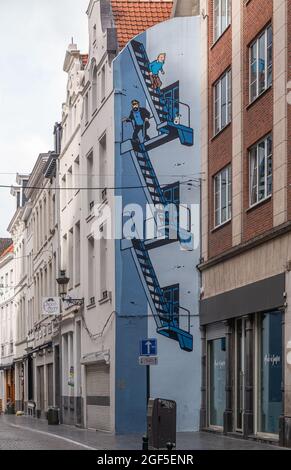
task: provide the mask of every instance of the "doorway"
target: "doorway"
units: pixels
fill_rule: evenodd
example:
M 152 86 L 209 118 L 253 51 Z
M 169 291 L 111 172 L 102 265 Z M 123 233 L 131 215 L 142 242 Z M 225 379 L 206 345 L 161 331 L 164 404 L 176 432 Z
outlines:
M 236 320 L 235 329 L 235 359 L 236 363 L 235 372 L 235 428 L 237 432 L 243 432 L 243 422 L 244 400 L 245 376 L 245 319 L 241 318 Z

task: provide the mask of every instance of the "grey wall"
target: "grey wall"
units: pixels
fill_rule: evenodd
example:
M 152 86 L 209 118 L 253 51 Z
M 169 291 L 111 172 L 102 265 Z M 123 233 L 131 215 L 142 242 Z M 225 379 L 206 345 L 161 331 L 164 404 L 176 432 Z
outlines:
M 200 14 L 200 0 L 174 0 L 173 8 L 172 12 L 172 16 L 176 17 L 183 16 L 196 16 Z

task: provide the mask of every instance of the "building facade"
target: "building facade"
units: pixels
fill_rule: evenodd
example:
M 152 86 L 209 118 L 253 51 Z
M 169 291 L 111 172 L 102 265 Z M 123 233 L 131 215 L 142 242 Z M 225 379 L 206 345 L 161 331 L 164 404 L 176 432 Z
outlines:
M 115 119 L 114 110 L 115 94 L 119 92 L 114 89 L 113 68 L 113 60 L 119 52 L 134 35 L 159 22 L 169 18 L 172 6 L 172 1 L 150 2 L 132 2 L 131 11 L 126 1 L 101 1 L 90 1 L 87 12 L 89 28 L 89 53 L 87 65 L 85 69 L 82 93 L 83 99 L 83 110 L 81 118 L 81 127 L 80 186 L 88 189 L 81 192 L 81 218 L 80 222 L 81 250 L 81 281 L 84 303 L 82 314 L 81 348 L 82 420 L 85 427 L 96 429 L 119 432 L 116 417 L 116 390 L 124 385 L 116 379 L 116 296 L 115 259 L 116 255 L 114 239 L 100 236 L 105 228 L 105 222 L 110 212 L 112 228 L 115 223 L 115 202 L 114 198 L 115 172 Z
M 13 244 L 11 239 L 1 240 L 0 263 L 0 312 L 1 316 L 0 323 L 0 413 L 7 410 L 7 405 L 15 406 L 14 366 L 15 338 L 14 281 L 14 265 Z
M 290 389 L 291 373 L 287 354 L 290 347 L 290 258 L 289 254 L 290 236 L 290 107 L 287 100 L 287 85 L 289 79 L 288 58 L 290 54 L 290 2 L 283 0 L 265 2 L 260 0 L 240 1 L 220 0 L 211 1 L 201 0 L 203 49 L 202 129 L 201 133 L 202 171 L 205 176 L 202 187 L 202 256 L 200 266 L 202 274 L 201 302 L 202 360 L 203 364 L 201 426 L 246 437 L 255 436 L 261 439 L 280 440 L 281 445 L 290 446 L 290 406 L 291 400 Z
M 84 83 L 84 69 L 87 63 L 87 55 L 80 54 L 76 45 L 70 44 L 66 53 L 63 70 L 67 73 L 67 94 L 66 101 L 63 105 L 63 110 L 61 126 L 62 130 L 61 146 L 58 165 L 59 195 L 60 253 L 61 253 L 59 269 L 64 270 L 69 277 L 68 288 L 68 295 L 73 298 L 80 298 L 84 297 L 81 270 L 81 261 L 83 254 L 81 243 L 81 225 L 82 219 L 81 204 L 83 179 L 81 173 L 81 117 L 83 106 L 83 100 L 82 91 Z M 83 423 L 81 375 L 81 350 L 82 306 L 76 306 L 64 301 L 62 305 L 63 311 L 61 322 L 61 349 L 59 353 L 62 362 L 61 387 L 61 409 L 62 421 L 66 424 L 74 424 L 79 425 Z M 59 343 L 59 339 L 55 337 L 55 343 Z
M 24 376 L 23 373 L 23 358 L 26 353 L 25 349 L 26 345 L 27 317 L 27 268 L 26 245 L 26 237 L 27 233 L 25 223 L 23 219 L 24 208 L 26 203 L 26 199 L 24 193 L 24 189 L 28 181 L 29 175 L 17 175 L 16 182 L 16 186 L 12 187 L 11 194 L 15 197 L 16 205 L 16 210 L 7 230 L 11 235 L 14 247 L 14 296 L 13 307 L 15 318 L 15 342 L 12 377 L 15 399 L 15 410 L 21 410 L 23 406 Z

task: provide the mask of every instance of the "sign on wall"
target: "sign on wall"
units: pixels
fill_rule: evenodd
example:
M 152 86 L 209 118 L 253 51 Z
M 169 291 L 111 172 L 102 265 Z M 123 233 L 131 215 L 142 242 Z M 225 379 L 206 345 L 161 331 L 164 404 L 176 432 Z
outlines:
M 60 315 L 60 301 L 59 297 L 44 297 L 42 300 L 42 314 L 45 315 Z

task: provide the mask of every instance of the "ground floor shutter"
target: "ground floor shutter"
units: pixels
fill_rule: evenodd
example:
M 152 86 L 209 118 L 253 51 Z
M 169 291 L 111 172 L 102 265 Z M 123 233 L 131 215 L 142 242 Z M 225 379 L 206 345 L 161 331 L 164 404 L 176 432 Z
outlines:
M 48 407 L 53 406 L 53 364 L 48 364 L 47 367 L 47 378 L 48 396 Z
M 86 391 L 87 389 L 86 397 L 87 427 L 98 430 L 110 430 L 110 380 L 109 367 L 105 364 L 95 364 L 86 366 Z

